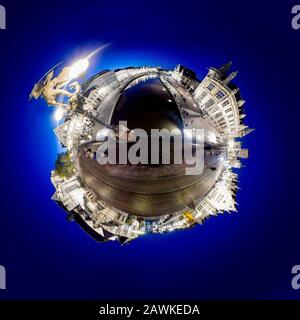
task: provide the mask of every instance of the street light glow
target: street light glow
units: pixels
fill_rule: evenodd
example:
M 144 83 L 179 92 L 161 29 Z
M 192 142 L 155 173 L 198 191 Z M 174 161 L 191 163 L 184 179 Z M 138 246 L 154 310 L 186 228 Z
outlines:
M 229 148 L 233 148 L 235 145 L 235 141 L 234 140 L 230 140 L 229 142 L 228 140 L 228 146 Z
M 55 120 L 58 122 L 63 119 L 64 115 L 64 110 L 61 108 L 59 108 L 55 111 L 54 116 Z
M 83 73 L 88 69 L 89 65 L 90 64 L 88 59 L 82 59 L 80 60 L 79 60 L 72 65 L 70 69 L 69 76 L 70 79 L 74 79 L 76 78 Z

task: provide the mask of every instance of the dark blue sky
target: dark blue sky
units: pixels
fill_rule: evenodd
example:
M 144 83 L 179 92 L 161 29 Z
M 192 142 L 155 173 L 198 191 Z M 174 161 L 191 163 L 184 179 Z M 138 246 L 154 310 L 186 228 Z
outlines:
M 291 9 L 293 4 L 288 1 L 265 2 L 256 0 L 246 2 L 240 1 L 81 1 L 76 5 L 74 1 L 20 1 L 1 1 L 7 8 L 7 31 L 0 30 L 0 53 L 1 159 L 0 262 L 7 270 L 7 291 L 0 291 L 0 299 L 73 299 L 191 298 L 195 299 L 224 298 L 300 298 L 300 291 L 293 291 L 290 286 L 292 265 L 300 264 L 299 203 L 299 151 L 299 116 L 300 32 L 291 28 Z M 164 235 L 147 236 L 122 247 L 117 243 L 98 244 L 90 238 L 74 223 L 67 223 L 64 211 L 49 199 L 54 191 L 49 178 L 58 152 L 58 144 L 53 132 L 52 110 L 40 102 L 28 103 L 28 96 L 33 84 L 51 67 L 62 60 L 70 60 L 103 42 L 113 42 L 93 71 L 130 65 L 160 65 L 165 68 L 173 68 L 178 62 L 193 69 L 203 78 L 208 66 L 218 66 L 230 60 L 239 73 L 235 81 L 246 101 L 247 124 L 257 130 L 245 139 L 245 144 L 250 150 L 250 157 L 245 163 L 246 167 L 240 170 L 239 213 L 212 218 L 203 225 L 191 230 Z

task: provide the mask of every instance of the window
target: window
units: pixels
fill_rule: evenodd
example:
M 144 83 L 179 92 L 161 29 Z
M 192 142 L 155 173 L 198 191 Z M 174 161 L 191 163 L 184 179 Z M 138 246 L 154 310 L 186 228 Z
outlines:
M 225 113 L 231 112 L 232 110 L 233 109 L 229 108 L 225 110 Z
M 223 102 L 222 105 L 224 107 L 228 105 L 229 103 L 229 101 L 227 100 Z
M 202 92 L 199 98 L 201 99 L 199 100 L 202 100 L 206 97 L 207 93 L 205 90 L 204 92 Z
M 214 90 L 212 89 L 216 86 L 215 85 L 214 83 L 210 83 L 208 87 L 207 88 L 209 91 Z
M 223 99 L 221 98 L 225 97 L 225 93 L 222 91 L 218 91 L 216 95 L 216 97 L 219 99 Z
M 219 196 L 218 194 L 217 201 L 218 202 L 220 202 L 222 200 L 223 196 L 221 193 Z
M 215 114 L 214 119 L 216 119 L 220 117 L 221 115 L 222 117 L 222 112 L 217 112 L 219 113 Z
M 77 189 L 79 187 L 75 184 L 68 186 L 65 188 L 65 192 L 68 193 L 69 193 Z
M 226 117 L 228 118 L 232 118 L 233 116 L 233 114 L 231 114 Z
M 210 99 L 207 103 L 206 101 L 205 108 L 209 108 L 211 106 L 215 103 L 213 99 Z
M 211 115 L 219 111 L 219 110 L 218 106 L 214 105 L 212 106 L 211 106 L 208 108 L 207 107 L 207 111 L 208 109 L 209 111 Z

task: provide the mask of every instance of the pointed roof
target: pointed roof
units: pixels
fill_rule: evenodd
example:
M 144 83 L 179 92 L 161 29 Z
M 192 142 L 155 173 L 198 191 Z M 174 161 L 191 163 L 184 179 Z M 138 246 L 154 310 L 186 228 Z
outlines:
M 57 201 L 56 202 L 60 201 L 60 199 L 58 197 L 57 192 L 56 192 L 52 195 L 51 200 Z
M 232 64 L 232 62 L 230 61 L 218 68 L 214 67 L 210 67 L 209 70 L 210 70 L 209 74 L 210 76 L 218 79 L 225 80 L 228 74 Z
M 228 62 L 219 68 L 218 67 L 218 71 L 223 75 L 226 76 L 228 73 L 231 67 L 232 63 L 232 61 L 230 61 Z
M 62 145 L 66 146 L 67 145 L 66 136 L 69 126 L 70 122 L 70 120 L 66 122 L 55 128 L 54 131 L 57 137 L 62 144 Z

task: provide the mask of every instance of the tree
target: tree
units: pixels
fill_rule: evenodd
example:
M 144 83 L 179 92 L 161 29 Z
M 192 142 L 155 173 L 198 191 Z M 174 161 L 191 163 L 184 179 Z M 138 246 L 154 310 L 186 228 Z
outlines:
M 75 170 L 73 162 L 68 151 L 64 153 L 60 153 L 55 163 L 55 170 L 58 175 L 63 178 L 68 178 L 72 176 Z

